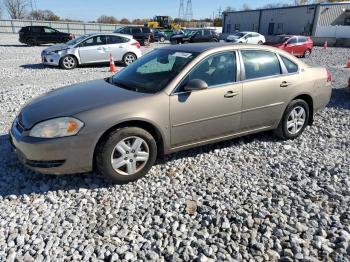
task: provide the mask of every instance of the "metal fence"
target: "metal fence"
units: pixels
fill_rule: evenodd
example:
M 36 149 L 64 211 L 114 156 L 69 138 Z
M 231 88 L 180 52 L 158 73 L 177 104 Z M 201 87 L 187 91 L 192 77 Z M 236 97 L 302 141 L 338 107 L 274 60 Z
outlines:
M 112 32 L 118 28 L 126 25 L 116 24 L 110 24 L 90 23 L 74 22 L 52 21 L 23 20 L 0 20 L 0 33 L 17 33 L 22 27 L 27 26 L 48 26 L 58 30 L 64 32 L 80 35 L 88 33 L 97 32 L 101 32 L 108 33 Z

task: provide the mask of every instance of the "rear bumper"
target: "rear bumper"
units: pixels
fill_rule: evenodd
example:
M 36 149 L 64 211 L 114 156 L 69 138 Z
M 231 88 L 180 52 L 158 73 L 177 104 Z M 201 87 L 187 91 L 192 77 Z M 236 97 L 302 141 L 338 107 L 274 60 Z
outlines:
M 65 174 L 70 174 L 88 172 L 92 170 L 92 163 L 90 147 L 87 142 L 88 140 L 84 136 L 80 137 L 79 135 L 69 137 L 53 139 L 48 139 L 36 138 L 21 134 L 14 125 L 13 125 L 10 131 L 9 136 L 10 142 L 14 149 L 20 162 L 30 169 L 39 173 L 56 175 Z

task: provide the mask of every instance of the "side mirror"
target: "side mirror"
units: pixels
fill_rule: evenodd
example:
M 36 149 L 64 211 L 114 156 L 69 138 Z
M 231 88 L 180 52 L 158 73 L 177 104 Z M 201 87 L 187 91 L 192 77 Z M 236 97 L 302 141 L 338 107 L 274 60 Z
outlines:
M 200 79 L 192 79 L 184 86 L 184 90 L 186 91 L 190 91 L 203 90 L 208 88 L 208 84 L 204 81 Z

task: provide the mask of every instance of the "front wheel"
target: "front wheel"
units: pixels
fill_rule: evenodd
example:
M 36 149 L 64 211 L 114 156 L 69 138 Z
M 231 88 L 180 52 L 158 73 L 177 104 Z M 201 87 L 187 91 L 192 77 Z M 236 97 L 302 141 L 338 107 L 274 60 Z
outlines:
M 263 43 L 264 42 L 260 41 L 259 40 L 258 45 L 262 45 Z
M 285 140 L 292 139 L 296 138 L 302 134 L 308 123 L 309 119 L 309 106 L 304 100 L 298 99 L 294 100 L 290 103 L 285 111 L 281 121 L 279 125 L 275 131 L 276 135 Z
M 26 42 L 27 45 L 31 47 L 31 46 L 35 46 L 36 45 L 36 41 L 33 39 L 28 39 Z
M 159 41 L 162 43 L 165 42 L 165 37 L 160 37 Z
M 311 54 L 311 50 L 309 49 L 308 49 L 304 52 L 303 57 L 304 58 L 309 58 Z
M 135 54 L 131 53 L 128 53 L 124 55 L 123 59 L 123 63 L 127 66 L 136 61 L 137 60 L 137 56 Z
M 60 60 L 60 67 L 63 69 L 70 70 L 76 68 L 78 64 L 77 59 L 74 57 L 69 55 L 64 57 Z
M 99 145 L 96 157 L 96 162 L 98 170 L 106 177 L 118 184 L 123 184 L 137 180 L 146 175 L 156 160 L 157 152 L 157 147 L 156 142 L 152 135 L 145 130 L 137 127 L 125 127 L 112 132 L 106 140 Z

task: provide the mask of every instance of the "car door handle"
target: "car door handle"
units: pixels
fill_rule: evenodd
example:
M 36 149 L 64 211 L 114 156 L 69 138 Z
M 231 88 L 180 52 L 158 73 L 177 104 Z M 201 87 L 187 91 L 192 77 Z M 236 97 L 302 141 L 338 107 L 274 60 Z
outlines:
M 291 83 L 284 81 L 280 84 L 280 87 L 289 87 L 287 86 L 291 85 Z
M 237 92 L 229 91 L 223 96 L 226 98 L 232 98 L 238 95 L 238 93 Z

